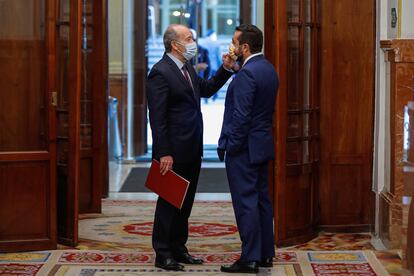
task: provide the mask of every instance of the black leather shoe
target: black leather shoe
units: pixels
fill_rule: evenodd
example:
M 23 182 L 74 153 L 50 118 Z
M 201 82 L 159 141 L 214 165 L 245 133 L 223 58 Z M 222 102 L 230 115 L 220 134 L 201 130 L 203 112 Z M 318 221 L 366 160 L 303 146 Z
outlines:
M 257 262 L 244 262 L 239 260 L 237 261 L 231 265 L 225 265 L 221 266 L 221 272 L 232 273 L 256 273 L 256 275 L 259 271 L 259 267 Z
M 273 267 L 273 257 L 270 257 L 262 259 L 260 263 L 259 264 L 260 267 Z
M 175 255 L 174 258 L 175 260 L 180 263 L 191 264 L 198 265 L 203 264 L 203 260 L 201 259 L 195 258 L 190 255 L 191 254 L 185 253 L 181 253 L 183 254 Z
M 184 271 L 184 266 L 176 262 L 175 259 L 171 258 L 156 258 L 155 265 L 156 267 L 167 270 L 178 271 Z

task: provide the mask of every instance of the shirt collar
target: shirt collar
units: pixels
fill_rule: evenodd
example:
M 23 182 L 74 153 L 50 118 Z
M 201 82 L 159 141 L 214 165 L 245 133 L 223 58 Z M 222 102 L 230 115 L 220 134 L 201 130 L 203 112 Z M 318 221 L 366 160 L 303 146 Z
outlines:
M 251 55 L 247 58 L 246 59 L 243 64 L 242 67 L 252 58 L 256 56 L 262 55 L 264 53 L 260 52 L 258 53 L 256 53 Z
M 170 53 L 167 53 L 167 54 L 174 62 L 181 71 L 182 69 L 182 68 L 184 65 L 184 63 L 180 61 L 180 60 Z

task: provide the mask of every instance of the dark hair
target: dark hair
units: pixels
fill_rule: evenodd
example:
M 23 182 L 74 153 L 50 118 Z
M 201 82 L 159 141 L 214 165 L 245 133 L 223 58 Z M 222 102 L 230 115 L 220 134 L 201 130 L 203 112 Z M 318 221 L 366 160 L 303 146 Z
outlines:
M 254 25 L 248 24 L 243 24 L 235 28 L 236 31 L 240 31 L 241 33 L 238 39 L 240 44 L 248 43 L 249 47 L 250 47 L 250 51 L 252 54 L 257 53 L 262 51 L 263 43 L 263 34 L 261 30 Z

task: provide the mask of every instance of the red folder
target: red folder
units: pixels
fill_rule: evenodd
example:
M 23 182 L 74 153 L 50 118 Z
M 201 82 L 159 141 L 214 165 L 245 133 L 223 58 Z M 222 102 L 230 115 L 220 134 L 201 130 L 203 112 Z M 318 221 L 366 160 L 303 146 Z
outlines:
M 160 164 L 157 160 L 153 160 L 146 181 L 145 186 L 152 191 L 157 194 L 162 198 L 173 205 L 179 209 L 182 207 L 189 185 L 189 181 L 188 181 L 174 172 L 170 170 L 164 176 L 160 172 Z

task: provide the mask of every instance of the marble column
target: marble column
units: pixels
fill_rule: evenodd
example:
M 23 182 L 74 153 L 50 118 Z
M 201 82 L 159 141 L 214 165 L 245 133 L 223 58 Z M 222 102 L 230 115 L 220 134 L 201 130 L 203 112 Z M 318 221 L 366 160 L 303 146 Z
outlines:
M 390 179 L 390 185 L 383 190 L 380 195 L 380 236 L 386 246 L 392 248 L 402 249 L 407 239 L 406 230 L 407 221 L 408 217 L 403 215 L 404 207 L 403 198 L 406 194 L 404 176 L 405 178 L 404 169 L 406 165 L 404 161 L 405 156 L 404 147 L 404 108 L 408 102 L 413 100 L 414 72 L 414 40 L 406 39 L 381 41 L 381 47 L 386 53 L 389 81 L 390 125 L 390 145 L 390 160 L 391 164 Z

